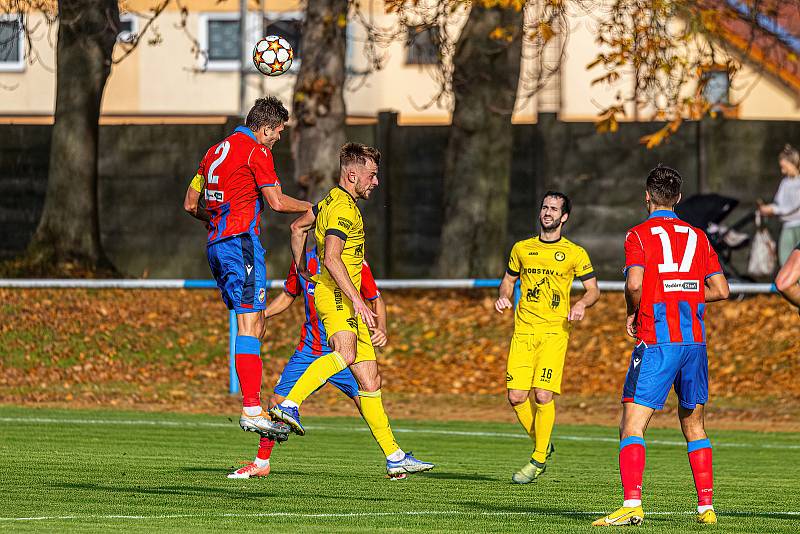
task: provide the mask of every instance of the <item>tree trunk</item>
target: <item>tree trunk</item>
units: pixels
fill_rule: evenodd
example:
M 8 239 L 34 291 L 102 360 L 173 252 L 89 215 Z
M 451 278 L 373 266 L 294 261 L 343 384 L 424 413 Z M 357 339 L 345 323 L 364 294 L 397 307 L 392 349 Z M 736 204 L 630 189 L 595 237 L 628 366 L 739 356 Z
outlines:
M 520 71 L 523 13 L 512 8 L 486 8 L 473 1 L 468 18 L 456 46 L 452 84 L 455 103 L 445 162 L 444 218 L 438 263 L 438 274 L 445 277 L 496 277 L 502 272 L 506 243 L 512 143 L 511 117 L 515 103 Z
M 295 179 L 302 189 L 304 198 L 311 201 L 318 201 L 338 179 L 339 169 L 338 159 L 340 147 L 346 142 L 345 129 L 346 110 L 343 96 L 345 76 L 346 29 L 348 8 L 348 0 L 308 0 L 305 19 L 302 28 L 301 63 L 294 91 L 293 108 L 296 124 L 292 136 L 292 144 L 295 167 Z
M 98 123 L 103 92 L 109 74 L 119 21 L 119 8 L 116 0 L 59 0 L 59 22 L 57 52 L 57 77 L 55 121 L 52 131 L 47 191 L 42 216 L 29 248 L 30 255 L 40 263 L 47 263 L 49 267 L 66 262 L 78 263 L 89 269 L 108 268 L 110 264 L 103 252 L 100 240 L 98 209 Z

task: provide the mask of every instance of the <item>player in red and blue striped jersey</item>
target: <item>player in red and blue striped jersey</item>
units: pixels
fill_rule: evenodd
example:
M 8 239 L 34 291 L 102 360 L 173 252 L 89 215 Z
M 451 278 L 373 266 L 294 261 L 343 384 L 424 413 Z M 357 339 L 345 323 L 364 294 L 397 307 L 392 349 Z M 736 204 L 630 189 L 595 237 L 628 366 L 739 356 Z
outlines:
M 715 252 L 704 232 L 680 220 L 672 210 L 681 197 L 682 178 L 675 169 L 659 166 L 651 171 L 647 179 L 645 198 L 650 218 L 628 231 L 625 242 L 626 272 L 627 333 L 636 339 L 623 390 L 623 412 L 621 425 L 619 462 L 624 495 L 623 508 L 594 522 L 594 526 L 614 526 L 642 523 L 644 516 L 641 501 L 645 453 L 644 433 L 654 412 L 662 408 L 671 388 L 675 389 L 679 402 L 678 416 L 685 438 L 698 498 L 698 523 L 717 523 L 712 501 L 713 487 L 712 449 L 704 428 L 704 406 L 708 399 L 708 365 L 704 319 L 707 303 L 727 299 L 730 290 Z
M 327 340 L 327 336 L 322 321 L 317 314 L 314 297 L 315 283 L 298 275 L 295 263 L 293 261 L 284 286 L 284 292 L 269 303 L 264 313 L 266 319 L 284 312 L 298 296 L 303 295 L 305 311 L 305 319 L 300 332 L 300 340 L 293 354 L 285 366 L 276 384 L 270 405 L 280 404 L 311 363 L 321 356 L 332 352 Z M 362 265 L 361 295 L 371 306 L 377 315 L 376 320 L 376 327 L 371 333 L 371 341 L 375 347 L 384 347 L 388 341 L 386 330 L 386 308 L 369 266 L 365 260 Z M 266 477 L 270 471 L 269 459 L 274 445 L 274 440 L 262 436 L 255 460 L 229 474 L 229 478 Z M 351 398 L 360 411 L 358 383 L 348 367 L 327 379 L 329 383 Z M 305 252 L 306 269 L 308 273 L 316 274 L 320 273 L 320 264 L 315 247 Z
M 274 437 L 283 432 L 284 426 L 274 424 L 262 409 L 260 397 L 262 366 L 259 337 L 264 326 L 263 311 L 266 306 L 266 277 L 265 252 L 259 240 L 259 222 L 265 203 L 275 211 L 285 213 L 303 213 L 312 205 L 283 194 L 274 166 L 271 148 L 278 141 L 288 119 L 288 112 L 276 97 L 257 99 L 247 116 L 245 126 L 237 127 L 232 134 L 210 148 L 202 159 L 185 197 L 184 209 L 207 224 L 208 231 L 207 254 L 210 267 L 226 306 L 237 314 L 238 332 L 235 342 L 235 363 L 243 398 L 243 409 L 239 422 L 242 429 Z M 200 193 L 204 191 L 205 207 L 200 206 Z

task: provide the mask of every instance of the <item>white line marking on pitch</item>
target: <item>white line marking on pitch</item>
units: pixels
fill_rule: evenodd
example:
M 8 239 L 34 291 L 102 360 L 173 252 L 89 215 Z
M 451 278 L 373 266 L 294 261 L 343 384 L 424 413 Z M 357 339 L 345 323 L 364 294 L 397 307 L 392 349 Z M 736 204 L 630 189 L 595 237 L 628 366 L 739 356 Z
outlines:
M 235 423 L 194 422 L 159 420 L 114 420 L 92 419 L 70 419 L 23 417 L 0 417 L 0 422 L 17 423 L 33 423 L 63 425 L 112 425 L 135 426 L 172 427 L 178 428 L 189 427 L 222 428 L 235 428 Z M 519 433 L 444 430 L 420 428 L 416 429 L 395 428 L 393 432 L 475 437 L 487 437 L 517 439 L 531 439 L 526 435 Z M 722 442 L 714 440 L 714 446 L 738 448 L 793 450 L 800 450 L 800 445 L 784 444 L 758 444 Z M 591 442 L 618 443 L 618 438 L 602 437 L 561 435 L 556 433 L 556 440 Z M 343 427 L 327 425 L 312 425 L 305 426 L 310 430 L 357 432 L 370 432 L 367 427 Z M 647 439 L 647 443 L 652 445 L 685 446 L 686 442 L 669 440 Z
M 607 512 L 597 511 L 556 511 L 548 512 L 544 511 L 530 512 L 475 512 L 451 510 L 449 511 L 417 511 L 395 512 L 366 512 L 320 513 L 312 514 L 287 512 L 242 514 L 238 513 L 208 514 L 169 514 L 148 516 L 144 515 L 78 515 L 56 516 L 20 517 L 0 517 L 0 521 L 32 521 L 65 520 L 115 519 L 138 520 L 153 520 L 199 518 L 300 518 L 317 519 L 358 518 L 413 516 L 561 516 L 600 516 Z M 740 515 L 764 516 L 778 518 L 796 516 L 800 516 L 800 511 L 772 512 L 750 511 L 739 511 L 733 513 Z M 661 516 L 677 516 L 692 515 L 696 512 L 683 512 L 658 511 L 646 512 L 648 516 L 654 515 Z M 719 513 L 724 517 L 725 511 Z

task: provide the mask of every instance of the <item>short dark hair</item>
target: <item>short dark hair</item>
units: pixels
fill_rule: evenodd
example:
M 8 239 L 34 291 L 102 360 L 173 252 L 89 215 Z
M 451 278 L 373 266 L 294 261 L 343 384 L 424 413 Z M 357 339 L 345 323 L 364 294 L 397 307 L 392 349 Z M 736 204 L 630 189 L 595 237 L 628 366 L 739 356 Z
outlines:
M 269 96 L 265 98 L 260 98 L 256 100 L 254 105 L 248 113 L 245 124 L 249 128 L 254 131 L 266 126 L 273 129 L 282 124 L 288 121 L 289 117 L 288 111 L 277 97 L 273 96 Z
M 670 206 L 677 203 L 680 196 L 682 184 L 682 177 L 676 170 L 660 164 L 649 172 L 646 182 L 646 189 L 654 203 L 659 206 Z
M 542 202 L 540 207 L 543 206 L 545 199 L 549 197 L 557 198 L 562 200 L 562 214 L 569 214 L 571 210 L 571 201 L 567 195 L 561 192 L 551 190 L 546 192 L 542 198 Z
M 371 159 L 376 165 L 380 165 L 381 154 L 379 150 L 373 147 L 358 143 L 351 142 L 342 146 L 340 152 L 340 167 L 342 168 L 346 166 L 357 162 L 362 165 L 366 164 L 367 160 Z

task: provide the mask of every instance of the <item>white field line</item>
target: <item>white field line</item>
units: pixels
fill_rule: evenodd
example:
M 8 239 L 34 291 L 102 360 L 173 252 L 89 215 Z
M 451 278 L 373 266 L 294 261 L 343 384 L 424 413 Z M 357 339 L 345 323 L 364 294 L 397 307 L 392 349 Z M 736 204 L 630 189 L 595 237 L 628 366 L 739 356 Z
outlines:
M 359 518 L 426 516 L 460 516 L 475 517 L 498 516 L 518 517 L 523 516 L 533 517 L 548 516 L 552 517 L 563 516 L 601 516 L 607 512 L 600 511 L 506 512 L 476 512 L 452 510 L 442 511 L 421 510 L 423 511 L 319 513 L 312 514 L 306 513 L 281 512 L 269 513 L 174 514 L 152 515 L 76 515 L 21 517 L 0 517 L 0 521 L 8 521 L 87 520 L 117 519 L 130 520 L 154 520 L 200 518 L 277 518 L 322 519 Z M 778 518 L 785 518 L 800 516 L 800 511 L 769 512 L 763 511 L 731 511 L 738 516 L 743 515 L 764 516 Z M 694 512 L 657 511 L 653 512 L 647 511 L 646 516 L 677 516 L 694 515 Z M 725 511 L 720 511 L 721 516 L 725 515 Z
M 122 420 L 49 418 L 27 417 L 0 417 L 0 422 L 22 424 L 84 425 L 102 425 L 145 426 L 183 428 L 236 428 L 235 423 L 191 422 L 185 421 L 153 420 Z M 477 431 L 462 431 L 420 428 L 415 429 L 395 428 L 394 433 L 408 433 L 453 436 L 504 438 L 511 439 L 531 439 L 522 433 L 487 432 Z M 773 444 L 731 443 L 714 440 L 713 445 L 728 448 L 741 448 L 791 450 L 800 450 L 800 445 L 786 444 Z M 556 440 L 610 443 L 619 443 L 618 438 L 585 436 L 577 436 L 556 434 Z M 353 432 L 369 432 L 367 427 L 343 427 L 327 425 L 310 425 L 305 428 L 311 430 Z M 682 446 L 687 444 L 683 441 L 649 439 L 645 442 L 653 445 Z

